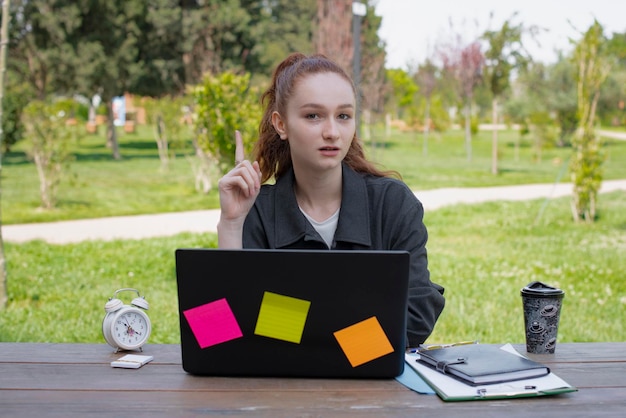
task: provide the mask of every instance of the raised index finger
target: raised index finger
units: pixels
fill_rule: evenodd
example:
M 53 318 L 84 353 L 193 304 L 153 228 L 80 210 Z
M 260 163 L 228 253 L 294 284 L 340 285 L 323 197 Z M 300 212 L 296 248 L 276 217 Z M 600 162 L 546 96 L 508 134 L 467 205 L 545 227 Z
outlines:
M 235 140 L 236 144 L 235 155 L 235 165 L 237 165 L 243 161 L 245 157 L 244 154 L 244 150 L 242 137 L 240 131 L 236 130 L 235 133 Z

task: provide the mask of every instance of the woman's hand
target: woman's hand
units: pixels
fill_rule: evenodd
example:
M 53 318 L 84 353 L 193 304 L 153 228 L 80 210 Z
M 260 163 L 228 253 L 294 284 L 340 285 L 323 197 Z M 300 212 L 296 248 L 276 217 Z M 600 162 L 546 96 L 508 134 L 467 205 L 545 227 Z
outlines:
M 235 167 L 220 179 L 218 184 L 221 212 L 218 227 L 218 244 L 220 248 L 242 248 L 242 240 L 243 224 L 247 215 L 254 203 L 259 193 L 261 185 L 261 172 L 258 162 L 251 162 L 244 159 L 244 148 L 240 131 L 236 131 L 235 136 L 236 147 L 235 156 Z

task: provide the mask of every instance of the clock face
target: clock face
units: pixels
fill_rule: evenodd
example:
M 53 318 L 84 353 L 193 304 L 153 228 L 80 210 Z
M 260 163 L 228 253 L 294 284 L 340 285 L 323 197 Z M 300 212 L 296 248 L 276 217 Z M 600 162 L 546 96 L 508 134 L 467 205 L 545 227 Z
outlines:
M 142 311 L 132 309 L 134 310 L 123 310 L 115 319 L 111 330 L 112 336 L 120 347 L 126 349 L 133 349 L 139 347 L 145 343 L 150 333 L 150 326 L 148 318 Z

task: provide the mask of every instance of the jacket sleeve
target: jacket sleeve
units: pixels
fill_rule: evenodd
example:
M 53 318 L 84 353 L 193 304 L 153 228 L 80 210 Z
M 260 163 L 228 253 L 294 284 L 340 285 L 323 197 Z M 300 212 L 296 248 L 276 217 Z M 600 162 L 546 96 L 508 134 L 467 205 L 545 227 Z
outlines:
M 393 249 L 410 251 L 410 263 L 408 298 L 407 327 L 407 343 L 409 347 L 415 347 L 425 342 L 432 332 L 436 322 L 444 308 L 445 303 L 443 287 L 435 283 L 431 282 L 426 247 L 428 236 L 427 229 L 423 222 L 424 211 L 421 203 L 411 191 L 409 195 L 405 195 L 401 205 L 394 206 L 398 210 L 396 223 L 393 227 L 394 232 L 392 245 Z

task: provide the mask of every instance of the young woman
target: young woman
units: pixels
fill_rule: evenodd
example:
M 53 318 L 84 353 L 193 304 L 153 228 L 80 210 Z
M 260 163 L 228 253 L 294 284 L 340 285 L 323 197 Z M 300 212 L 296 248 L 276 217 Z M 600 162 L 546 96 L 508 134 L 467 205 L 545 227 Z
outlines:
M 219 181 L 221 214 L 218 226 L 218 246 L 223 248 L 316 249 L 361 250 L 405 250 L 411 253 L 407 328 L 408 345 L 414 347 L 424 342 L 430 334 L 444 306 L 443 287 L 430 282 L 426 249 L 427 231 L 423 223 L 423 207 L 410 189 L 396 177 L 398 173 L 378 170 L 365 156 L 360 141 L 356 136 L 356 89 L 351 79 L 340 66 L 322 55 L 307 56 L 294 52 L 275 69 L 271 85 L 261 98 L 265 108 L 252 161 L 244 159 L 241 133 L 236 133 L 236 166 Z

